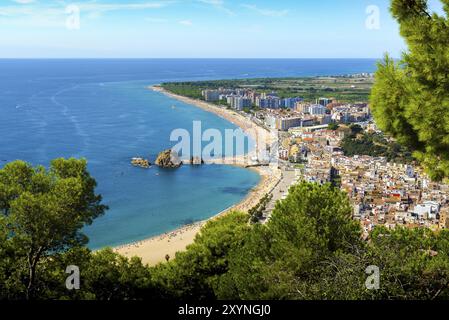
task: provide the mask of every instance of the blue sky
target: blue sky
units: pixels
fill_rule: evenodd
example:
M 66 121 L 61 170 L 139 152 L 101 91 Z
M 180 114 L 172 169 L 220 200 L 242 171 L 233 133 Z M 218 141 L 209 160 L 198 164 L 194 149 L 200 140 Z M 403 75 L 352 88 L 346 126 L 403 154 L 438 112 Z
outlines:
M 389 0 L 239 0 L 81 0 L 77 1 L 63 0 L 0 0 L 0 58 L 88 58 L 243 58 L 379 58 L 387 51 L 397 58 L 406 46 L 399 35 L 398 26 L 388 13 Z M 431 0 L 431 8 L 439 11 L 440 7 L 438 0 Z

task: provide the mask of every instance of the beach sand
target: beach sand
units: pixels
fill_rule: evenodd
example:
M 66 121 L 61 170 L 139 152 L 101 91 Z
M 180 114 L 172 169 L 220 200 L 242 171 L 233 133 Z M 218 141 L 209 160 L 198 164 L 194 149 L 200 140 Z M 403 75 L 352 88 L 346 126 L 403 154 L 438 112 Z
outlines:
M 272 135 L 268 130 L 258 125 L 252 121 L 248 118 L 232 110 L 220 107 L 216 105 L 200 100 L 190 98 L 171 93 L 159 86 L 152 86 L 148 89 L 155 91 L 160 92 L 164 94 L 169 97 L 200 108 L 206 111 L 211 112 L 217 115 L 238 126 L 255 140 L 266 139 L 262 142 L 271 145 L 276 141 L 277 137 Z
M 184 251 L 189 244 L 193 243 L 195 237 L 208 220 L 185 226 L 176 230 L 148 239 L 125 245 L 114 248 L 115 251 L 127 257 L 132 257 L 136 256 L 141 258 L 144 264 L 155 265 L 165 260 L 167 254 L 172 260 L 177 252 Z M 167 92 L 159 87 L 151 87 L 149 88 L 181 101 L 201 108 L 209 112 L 212 112 L 233 123 L 241 128 L 255 139 L 260 134 L 267 138 L 267 130 L 257 125 L 249 119 L 231 110 L 223 109 L 205 102 L 184 97 Z M 281 173 L 277 168 L 269 167 L 255 167 L 251 170 L 256 170 L 261 176 L 259 184 L 239 203 L 218 214 L 209 220 L 215 219 L 232 211 L 241 211 L 246 212 L 257 204 L 264 195 L 270 192 L 274 188 L 281 178 Z M 224 161 L 224 163 L 238 165 L 244 165 L 244 163 L 233 163 Z M 270 137 L 267 143 L 272 143 L 274 138 Z

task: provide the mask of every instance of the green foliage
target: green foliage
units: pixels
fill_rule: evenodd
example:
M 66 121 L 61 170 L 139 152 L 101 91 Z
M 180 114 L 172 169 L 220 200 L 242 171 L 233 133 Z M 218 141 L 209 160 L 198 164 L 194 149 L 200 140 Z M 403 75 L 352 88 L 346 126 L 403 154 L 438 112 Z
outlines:
M 44 260 L 45 270 L 41 276 L 41 280 L 43 285 L 38 298 L 43 299 L 78 300 L 136 300 L 158 298 L 158 291 L 154 290 L 151 280 L 150 268 L 142 264 L 140 258 L 136 258 L 128 259 L 114 252 L 110 249 L 106 249 L 95 252 L 83 247 L 74 247 L 67 251 L 54 254 L 50 259 Z M 78 267 L 80 271 L 80 290 L 67 290 L 65 283 L 68 275 L 65 271 L 68 265 L 73 265 Z
M 35 168 L 24 162 L 18 161 L 7 164 L 0 172 L 0 205 L 1 221 L 6 247 L 2 249 L 9 253 L 16 261 L 23 269 L 19 271 L 27 284 L 25 293 L 27 298 L 32 298 L 37 290 L 36 284 L 39 280 L 40 262 L 55 253 L 66 250 L 72 247 L 83 245 L 87 242 L 87 237 L 81 233 L 82 227 L 89 224 L 106 210 L 106 206 L 101 204 L 101 196 L 95 194 L 96 181 L 87 173 L 87 164 L 85 160 L 66 159 L 57 159 L 52 161 L 49 171 L 42 167 Z
M 320 240 L 319 247 L 324 250 L 334 251 L 342 248 L 348 243 L 352 243 L 356 242 L 360 235 L 360 228 L 358 222 L 352 221 L 352 209 L 347 196 L 344 192 L 334 188 L 330 185 L 322 185 L 303 182 L 292 187 L 289 192 L 289 196 L 285 200 L 278 202 L 268 226 L 272 230 L 276 230 L 279 236 L 285 238 L 288 242 L 297 237 L 298 243 L 303 240 L 307 241 L 309 231 L 315 234 Z M 309 226 L 309 230 L 303 227 Z
M 353 125 L 350 125 L 351 132 L 354 136 L 355 135 L 362 133 L 364 131 L 362 127 L 360 125 L 356 124 L 351 124 Z
M 257 204 L 257 205 L 249 210 L 248 213 L 250 216 L 250 221 L 253 223 L 257 223 L 262 218 L 263 214 L 263 213 L 266 209 L 266 207 L 273 197 L 273 195 L 271 194 L 266 194 Z
M 399 163 L 412 163 L 414 160 L 410 152 L 404 147 L 398 144 L 397 142 L 386 139 L 382 133 L 369 133 L 355 134 L 353 130 L 353 133 L 348 135 L 342 140 L 341 147 L 345 155 L 351 157 L 355 155 L 366 155 L 374 157 L 386 157 L 388 161 Z
M 341 177 L 338 170 L 334 167 L 331 167 L 330 179 L 330 183 L 332 187 L 340 189 L 341 187 Z
M 376 298 L 385 299 L 419 299 L 428 300 L 449 298 L 449 232 L 445 231 L 437 233 L 425 228 L 415 229 L 398 228 L 394 231 L 383 228 L 376 228 L 371 236 L 371 243 L 368 253 L 373 264 L 379 266 L 381 273 L 381 284 L 380 289 L 376 294 Z
M 372 83 L 372 78 L 356 77 L 339 77 L 316 77 L 294 78 L 269 78 L 247 79 L 216 80 L 210 81 L 174 82 L 161 84 L 163 88 L 174 93 L 196 99 L 202 99 L 201 91 L 207 89 L 230 88 L 228 89 L 250 88 L 260 93 L 276 91 L 280 98 L 303 97 L 306 101 L 315 102 L 319 97 L 334 98 L 341 101 L 352 102 L 361 102 L 368 101 L 369 94 Z
M 375 83 L 371 96 L 372 110 L 377 123 L 382 130 L 396 138 L 399 143 L 410 148 L 414 151 L 414 155 L 424 166 L 433 179 L 439 180 L 449 175 L 449 79 L 447 70 L 449 70 L 449 54 L 447 50 L 449 39 L 448 17 L 428 13 L 427 1 L 421 0 L 393 0 L 391 8 L 393 15 L 400 24 L 400 31 L 408 46 L 408 51 L 404 53 L 401 62 L 396 62 L 387 56 L 383 62 L 379 64 Z M 446 0 L 444 10 L 448 14 L 449 8 Z
M 249 214 L 234 212 L 208 222 L 185 252 L 179 252 L 174 260 L 152 267 L 144 266 L 139 258 L 128 259 L 108 249 L 92 252 L 83 246 L 86 240 L 79 229 L 105 210 L 100 197 L 94 193 L 95 182 L 87 173 L 85 160 L 59 160 L 53 161 L 50 169 L 34 168 L 23 162 L 13 162 L 0 170 L 1 201 L 0 228 L 0 299 L 25 299 L 138 300 L 160 298 L 183 299 L 385 299 L 449 299 L 449 231 L 436 232 L 426 229 L 398 229 L 375 228 L 368 241 L 361 240 L 361 227 L 352 217 L 352 209 L 346 194 L 329 184 L 321 185 L 303 182 L 291 188 L 287 198 L 277 203 L 270 220 L 265 224 L 249 224 Z M 80 290 L 67 290 L 65 282 L 68 275 L 64 272 L 69 265 L 78 266 L 80 271 Z M 364 284 L 367 278 L 366 269 L 370 265 L 378 266 L 380 271 L 380 290 L 368 290 Z
M 330 123 L 328 126 L 328 130 L 337 131 L 335 130 L 339 129 L 339 125 L 336 123 Z
M 196 237 L 194 243 L 187 248 L 187 251 L 178 253 L 175 260 L 157 266 L 153 271 L 154 284 L 161 290 L 161 296 L 167 298 L 202 299 L 210 299 L 215 298 L 214 288 L 218 285 L 219 278 L 228 271 L 229 265 L 229 252 L 237 248 L 241 247 L 244 237 L 250 230 L 248 223 L 248 215 L 238 212 L 234 212 L 227 215 L 208 222 L 206 225 Z
M 166 90 L 173 93 L 195 99 L 202 99 L 202 91 L 201 87 L 191 85 L 190 83 L 164 83 L 160 85 Z
M 260 299 L 308 299 L 316 297 L 320 293 L 315 291 L 321 272 L 321 265 L 327 257 L 346 249 L 349 245 L 360 242 L 361 230 L 359 224 L 352 220 L 352 210 L 348 200 L 347 195 L 329 185 L 322 186 L 317 184 L 302 183 L 291 188 L 289 196 L 284 200 L 278 203 L 269 222 L 265 225 L 256 225 L 252 231 L 246 237 L 244 245 L 232 253 L 230 272 L 222 277 L 222 285 L 218 289 L 218 297 L 223 298 Z
M 139 258 L 128 259 L 114 252 L 110 249 L 106 249 L 90 255 L 90 259 L 86 262 L 86 268 L 82 270 L 81 276 L 83 280 L 81 284 L 83 288 L 82 294 L 86 296 L 86 291 L 92 295 L 88 298 L 99 300 L 122 300 L 150 298 L 154 297 L 151 282 L 150 269 L 144 266 Z

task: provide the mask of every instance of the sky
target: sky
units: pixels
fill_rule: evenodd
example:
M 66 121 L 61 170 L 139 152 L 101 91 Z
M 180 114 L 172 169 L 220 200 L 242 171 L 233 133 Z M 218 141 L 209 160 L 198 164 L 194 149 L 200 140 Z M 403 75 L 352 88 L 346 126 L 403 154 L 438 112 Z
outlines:
M 397 58 L 406 47 L 399 34 L 399 27 L 388 11 L 390 0 L 126 0 L 0 0 L 0 58 L 380 58 L 387 52 Z M 439 0 L 430 0 L 430 8 L 441 13 L 441 6 Z

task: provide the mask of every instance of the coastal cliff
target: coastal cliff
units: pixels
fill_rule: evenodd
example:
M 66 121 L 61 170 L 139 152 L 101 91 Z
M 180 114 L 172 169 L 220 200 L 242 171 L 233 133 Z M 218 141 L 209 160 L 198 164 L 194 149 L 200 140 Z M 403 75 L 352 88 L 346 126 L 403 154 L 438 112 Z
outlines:
M 158 156 L 155 163 L 158 166 L 162 168 L 178 168 L 183 164 L 178 155 L 178 154 L 170 149 L 161 152 Z

